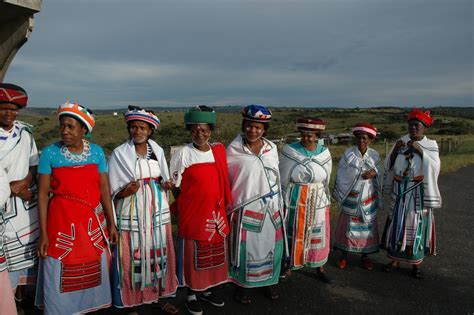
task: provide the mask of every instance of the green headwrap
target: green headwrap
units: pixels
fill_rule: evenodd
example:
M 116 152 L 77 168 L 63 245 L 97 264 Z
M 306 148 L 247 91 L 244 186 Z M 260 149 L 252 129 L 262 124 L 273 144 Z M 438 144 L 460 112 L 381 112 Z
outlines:
M 216 114 L 215 112 L 203 111 L 199 110 L 199 108 L 191 108 L 186 114 L 185 112 L 184 118 L 185 124 L 202 124 L 200 123 L 215 124 L 216 122 Z

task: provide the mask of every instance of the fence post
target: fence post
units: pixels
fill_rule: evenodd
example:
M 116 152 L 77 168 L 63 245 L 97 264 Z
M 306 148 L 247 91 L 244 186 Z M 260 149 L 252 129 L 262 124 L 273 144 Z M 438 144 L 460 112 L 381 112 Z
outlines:
M 451 153 L 452 149 L 452 140 L 450 139 L 448 143 L 448 153 Z

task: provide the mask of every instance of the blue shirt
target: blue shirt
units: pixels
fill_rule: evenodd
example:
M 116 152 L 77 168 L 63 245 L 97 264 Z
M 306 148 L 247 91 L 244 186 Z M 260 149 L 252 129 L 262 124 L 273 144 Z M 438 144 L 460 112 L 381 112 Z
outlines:
M 60 141 L 56 143 L 52 144 L 43 149 L 39 161 L 38 169 L 38 173 L 45 174 L 51 174 L 53 168 L 57 168 L 65 166 L 72 166 L 79 165 L 94 164 L 98 165 L 98 169 L 99 173 L 103 173 L 107 172 L 107 167 L 105 155 L 101 147 L 93 143 L 89 143 L 90 147 L 90 153 L 87 157 L 80 161 L 76 161 L 68 158 L 62 151 L 61 153 L 62 145 Z M 80 154 L 69 153 L 77 158 Z
M 313 156 L 318 155 L 328 148 L 324 147 L 326 146 L 321 145 L 318 143 L 316 143 L 316 149 L 311 151 L 311 150 L 306 149 L 301 143 L 300 141 L 299 141 L 289 144 L 290 148 L 291 147 L 301 154 L 306 156 L 309 157 Z

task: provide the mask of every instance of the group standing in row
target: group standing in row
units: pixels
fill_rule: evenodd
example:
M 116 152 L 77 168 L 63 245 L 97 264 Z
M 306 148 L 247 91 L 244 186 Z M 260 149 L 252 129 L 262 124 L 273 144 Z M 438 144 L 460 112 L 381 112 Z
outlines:
M 193 314 L 202 314 L 200 300 L 218 307 L 224 306 L 224 300 L 211 288 L 226 282 L 236 283 L 235 299 L 242 304 L 251 304 L 253 288 L 264 287 L 264 295 L 271 300 L 280 298 L 276 288 L 279 278 L 294 270 L 306 267 L 316 268 L 316 276 L 325 283 L 334 281 L 324 270 L 331 246 L 330 219 L 331 196 L 329 185 L 332 167 L 330 150 L 319 141 L 327 123 L 323 119 L 304 117 L 297 119 L 296 127 L 301 133 L 301 140 L 284 146 L 281 152 L 265 136 L 272 119 L 272 112 L 262 105 L 249 105 L 242 110 L 241 132 L 226 148 L 220 143 L 208 143 L 217 121 L 215 110 L 203 105 L 194 107 L 185 114 L 184 121 L 192 142 L 184 146 L 171 157 L 169 172 L 163 149 L 151 138 L 161 122 L 153 112 L 132 105 L 124 115 L 129 139 L 113 151 L 108 161 L 101 147 L 84 139 L 94 129 L 95 121 L 92 112 L 80 104 L 67 102 L 58 108 L 61 141 L 44 148 L 39 158 L 30 126 L 16 120 L 18 110 L 26 106 L 28 94 L 21 88 L 11 84 L 0 84 L 0 183 L 1 187 L 0 290 L 5 298 L 0 303 L 0 309 L 8 314 L 14 310 L 13 293 L 20 299 L 23 285 L 36 284 L 36 305 L 44 307 L 45 314 L 84 313 L 111 306 L 131 308 L 146 303 L 156 303 L 165 313 L 176 314 L 178 309 L 161 298 L 175 295 L 178 286 L 186 287 L 186 309 Z M 436 142 L 425 137 L 423 131 L 433 123 L 430 113 L 415 109 L 408 115 L 408 133 L 396 142 L 386 159 L 383 174 L 379 154 L 368 145 L 377 137 L 377 129 L 369 123 L 357 123 L 352 129 L 357 145 L 346 150 L 339 163 L 333 195 L 341 210 L 332 245 L 342 252 L 337 264 L 340 269 L 347 268 L 349 252 L 361 254 L 362 264 L 369 271 L 374 265 L 367 255 L 379 251 L 377 213 L 383 206 L 383 190 L 390 195 L 389 214 L 381 242 L 392 261 L 384 268 L 388 273 L 401 262 L 413 265 L 413 277 L 422 278 L 420 267 L 424 254 L 435 254 L 435 233 L 433 209 L 441 207 L 441 199 L 437 185 L 440 163 Z M 177 218 L 177 238 L 173 239 L 171 221 L 173 213 Z M 170 204 L 168 191 L 172 192 L 174 201 Z

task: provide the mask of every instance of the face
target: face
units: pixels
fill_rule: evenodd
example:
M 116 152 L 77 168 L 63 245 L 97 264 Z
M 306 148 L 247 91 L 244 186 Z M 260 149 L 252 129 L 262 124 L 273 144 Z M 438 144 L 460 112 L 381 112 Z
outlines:
M 260 139 L 263 135 L 265 131 L 263 123 L 251 121 L 246 121 L 244 127 L 244 131 L 245 137 L 248 142 L 254 142 Z
M 301 144 L 306 148 L 311 147 L 315 145 L 317 138 L 318 140 L 318 135 L 314 132 L 309 132 L 303 131 L 305 132 L 301 132 Z
M 209 125 L 207 124 L 194 124 L 190 126 L 191 135 L 193 143 L 199 147 L 203 146 L 207 144 L 211 135 L 211 131 Z
M 85 135 L 87 131 L 85 127 L 82 126 L 80 122 L 73 118 L 69 116 L 62 116 L 60 119 L 60 131 L 62 142 L 67 146 L 72 146 L 80 144 L 84 135 Z
M 360 152 L 366 152 L 368 147 L 372 142 L 372 140 L 369 136 L 369 135 L 363 132 L 357 132 L 356 134 L 355 132 L 356 143 L 358 148 Z
M 130 121 L 129 129 L 128 127 L 130 137 L 132 138 L 135 144 L 140 144 L 144 143 L 148 140 L 152 133 L 152 129 L 148 123 L 141 121 L 132 121 L 131 123 Z
M 1 127 L 7 130 L 12 128 L 17 116 L 19 110 L 17 105 L 9 103 L 3 103 L 5 104 L 0 104 L 0 127 Z
M 425 127 L 420 121 L 416 120 L 410 120 L 408 123 L 408 131 L 411 139 L 418 139 L 422 138 L 424 133 Z

